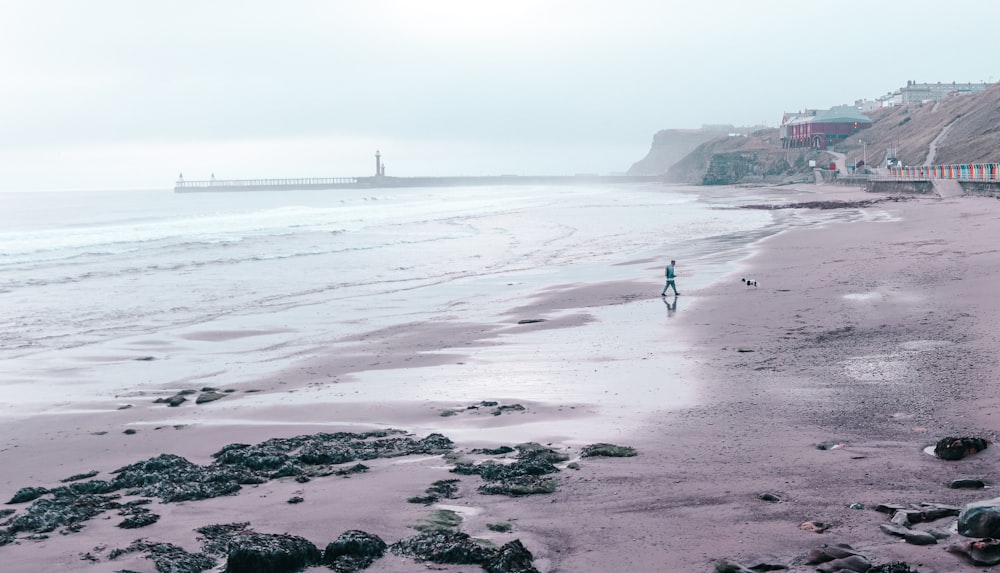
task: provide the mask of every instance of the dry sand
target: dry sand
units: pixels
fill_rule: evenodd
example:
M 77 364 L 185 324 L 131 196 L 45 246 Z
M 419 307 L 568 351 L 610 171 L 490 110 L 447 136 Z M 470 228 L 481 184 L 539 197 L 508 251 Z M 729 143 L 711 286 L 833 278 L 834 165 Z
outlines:
M 662 370 L 663 378 L 690 388 L 697 399 L 692 407 L 627 418 L 607 440 L 638 448 L 639 457 L 618 459 L 588 458 L 558 474 L 559 490 L 555 494 L 515 498 L 479 495 L 475 476 L 463 480 L 462 497 L 445 505 L 464 516 L 463 531 L 501 543 L 519 537 L 534 554 L 541 572 L 712 571 L 715 559 L 771 554 L 802 571 L 814 570 L 796 560 L 821 543 L 849 542 L 877 563 L 903 559 L 923 573 L 977 570 L 937 546 L 910 546 L 878 530 L 887 517 L 872 510 L 878 503 L 963 503 L 995 496 L 989 491 L 948 490 L 948 481 L 962 477 L 994 479 L 999 455 L 995 448 L 958 462 L 942 462 L 921 451 L 945 435 L 980 435 L 993 440 L 998 432 L 995 354 L 999 306 L 993 287 L 1000 283 L 1000 202 L 989 198 L 920 198 L 868 207 L 875 220 L 788 231 L 761 242 L 737 274 L 709 288 L 685 292 L 681 273 L 682 309 L 643 335 L 650 354 L 683 336 L 687 371 Z M 587 400 L 522 402 L 527 414 L 494 416 L 480 409 L 444 419 L 441 409 L 460 405 L 436 400 L 313 406 L 270 399 L 365 369 L 460 362 L 506 332 L 491 325 L 470 325 L 438 331 L 425 325 L 375 352 L 377 340 L 356 356 L 336 356 L 310 365 L 306 374 L 261 382 L 259 394 L 238 393 L 197 410 L 150 405 L 153 396 L 122 396 L 123 411 L 112 404 L 78 404 L 71 413 L 0 422 L 0 497 L 9 498 L 20 486 L 57 486 L 60 479 L 93 469 L 103 472 L 168 451 L 205 464 L 225 444 L 324 431 L 400 427 L 422 436 L 437 430 L 456 439 L 461 449 L 528 438 L 575 452 L 598 406 Z M 441 457 L 375 460 L 368 475 L 309 482 L 273 481 L 229 497 L 152 507 L 163 519 L 141 530 L 118 530 L 113 514 L 89 521 L 82 532 L 0 547 L 3 571 L 156 571 L 150 561 L 134 556 L 108 561 L 108 551 L 142 537 L 199 550 L 194 527 L 248 520 L 258 532 L 299 534 L 322 547 L 346 529 L 364 529 L 390 542 L 412 535 L 411 525 L 427 517 L 429 508 L 403 502 L 437 480 L 453 477 Z M 651 279 L 603 285 L 576 285 L 521 304 L 511 317 L 557 315 L 559 320 L 525 327 L 566 336 L 600 316 L 595 307 L 659 304 L 658 265 L 638 261 L 623 267 Z M 371 567 L 372 572 L 428 570 L 426 566 L 389 555 Z M 873 197 L 835 187 L 815 187 L 815 199 L 869 199 Z M 799 528 L 810 519 L 833 525 L 821 535 Z M 510 521 L 511 533 L 492 533 L 485 524 Z M 474 566 L 434 566 L 446 571 L 481 571 Z M 759 280 L 758 289 L 743 288 L 741 275 Z M 831 440 L 845 447 L 821 451 L 816 445 Z M 761 501 L 760 493 L 776 494 L 780 503 Z M 227 424 L 213 423 L 213 413 L 226 413 Z M 285 501 L 297 494 L 306 502 L 292 506 Z M 603 326 L 609 337 L 616 336 L 614 324 Z M 444 352 L 416 355 L 417 350 L 436 349 Z M 88 551 L 98 562 L 80 560 Z

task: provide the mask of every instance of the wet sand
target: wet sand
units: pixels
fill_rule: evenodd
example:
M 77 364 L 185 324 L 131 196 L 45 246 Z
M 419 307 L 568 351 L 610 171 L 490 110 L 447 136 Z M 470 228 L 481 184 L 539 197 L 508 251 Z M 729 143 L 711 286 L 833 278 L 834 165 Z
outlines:
M 530 299 L 512 301 L 493 324 L 424 324 L 351 341 L 356 352 L 315 356 L 291 371 L 236 390 L 215 403 L 168 408 L 151 400 L 173 393 L 124 395 L 114 403 L 73 403 L 69 413 L 2 422 L 0 497 L 30 485 L 57 486 L 60 479 L 93 469 L 106 472 L 169 451 L 204 465 L 223 445 L 319 432 L 403 428 L 421 437 L 435 430 L 453 438 L 461 450 L 533 440 L 566 450 L 581 467 L 560 471 L 557 493 L 519 498 L 479 495 L 477 476 L 463 477 L 461 497 L 444 504 L 464 516 L 462 531 L 500 543 L 519 538 L 533 553 L 539 571 L 711 571 L 715 560 L 769 553 L 803 571 L 814 570 L 794 561 L 821 543 L 848 542 L 878 563 L 904 559 L 923 573 L 974 570 L 938 546 L 914 547 L 878 531 L 886 516 L 871 509 L 879 503 L 964 503 L 994 496 L 989 491 L 949 490 L 952 478 L 996 476 L 998 453 L 994 448 L 960 462 L 941 462 L 921 450 L 944 435 L 996 435 L 996 325 L 1000 305 L 990 288 L 1000 280 L 1000 250 L 994 246 L 1000 203 L 990 198 L 922 198 L 867 207 L 874 221 L 830 224 L 785 232 L 761 242 L 737 273 L 706 289 L 685 290 L 682 260 L 677 311 L 663 307 L 658 261 L 634 261 L 621 267 L 637 280 L 591 285 L 564 285 Z M 153 506 L 163 519 L 141 530 L 118 530 L 116 517 L 91 519 L 82 532 L 0 547 L 5 570 L 154 571 L 152 563 L 136 555 L 108 561 L 107 551 L 143 537 L 199 550 L 194 527 L 248 520 L 258 532 L 299 534 L 322 547 L 346 529 L 364 529 L 390 542 L 407 537 L 432 508 L 404 502 L 437 480 L 455 477 L 439 456 L 374 460 L 369 474 L 301 483 L 280 479 L 219 499 Z M 579 447 L 599 440 L 637 447 L 635 458 L 575 460 Z M 873 197 L 837 187 L 808 187 L 812 199 L 853 200 Z M 426 567 L 392 555 L 376 562 L 369 571 L 424 571 Z M 526 408 L 497 416 L 464 407 L 485 398 Z M 579 381 L 579 394 L 546 395 L 547 381 L 559 378 Z M 833 525 L 820 535 L 798 526 L 813 519 Z M 510 533 L 492 532 L 486 524 L 513 523 Z M 759 288 L 747 290 L 739 279 L 744 276 L 759 280 Z M 830 440 L 845 447 L 821 451 L 816 445 Z M 757 498 L 766 491 L 783 500 L 774 504 Z M 240 333 L 212 333 L 215 339 L 240 339 Z M 476 566 L 446 566 L 449 571 L 479 571 Z M 286 501 L 297 494 L 306 500 L 292 507 Z M 545 317 L 545 322 L 517 325 L 517 321 Z M 86 551 L 98 557 L 98 563 L 80 560 Z

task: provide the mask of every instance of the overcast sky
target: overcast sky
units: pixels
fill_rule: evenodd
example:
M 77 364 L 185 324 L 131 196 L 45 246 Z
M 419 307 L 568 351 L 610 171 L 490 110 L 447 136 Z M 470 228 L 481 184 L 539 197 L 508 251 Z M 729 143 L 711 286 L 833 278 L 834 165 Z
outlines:
M 882 95 L 911 81 L 998 81 L 1000 2 L 963 0 L 905 2 L 773 0 L 501 0 L 0 0 L 0 190 L 170 187 L 181 171 L 186 179 L 370 175 L 374 169 L 374 152 L 381 149 L 389 175 L 565 174 L 622 172 L 645 155 L 656 130 L 715 124 L 778 124 L 783 111 L 828 107 Z

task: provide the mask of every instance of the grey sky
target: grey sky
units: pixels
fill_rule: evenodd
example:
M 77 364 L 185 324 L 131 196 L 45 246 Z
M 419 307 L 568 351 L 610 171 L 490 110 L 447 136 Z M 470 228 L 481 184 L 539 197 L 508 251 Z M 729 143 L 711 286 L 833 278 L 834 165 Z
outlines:
M 382 150 L 390 175 L 621 172 L 645 154 L 655 131 L 717 123 L 777 125 L 783 111 L 842 104 L 892 91 L 908 81 L 997 81 L 996 38 L 1000 4 L 992 1 L 828 2 L 765 0 L 652 1 L 296 0 L 0 0 L 0 191 L 75 188 L 168 187 L 181 171 L 188 179 L 221 178 L 369 175 L 375 149 Z

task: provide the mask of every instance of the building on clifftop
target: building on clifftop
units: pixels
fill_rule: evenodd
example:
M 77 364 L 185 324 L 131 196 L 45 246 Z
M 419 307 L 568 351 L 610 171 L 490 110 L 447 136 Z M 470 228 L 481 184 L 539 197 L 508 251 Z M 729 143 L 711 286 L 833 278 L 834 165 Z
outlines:
M 939 101 L 954 96 L 981 92 L 991 85 L 987 83 L 940 83 L 919 83 L 912 81 L 908 81 L 906 86 L 899 90 L 901 104 L 925 101 Z
M 780 128 L 780 137 L 783 148 L 810 148 L 825 149 L 851 136 L 861 130 L 871 127 L 872 123 L 871 119 L 864 115 L 855 106 L 837 106 L 827 110 L 808 110 L 797 113 L 785 113 Z

